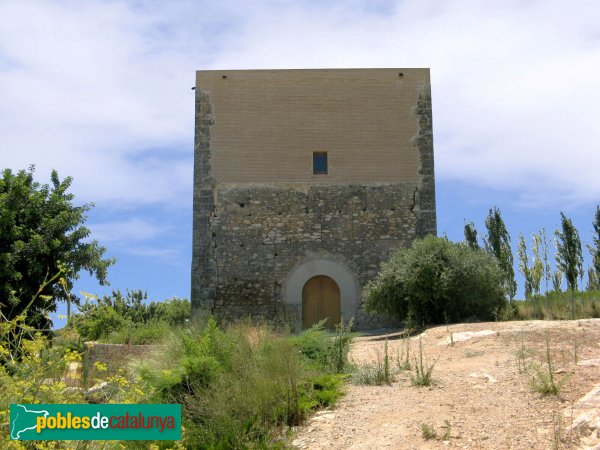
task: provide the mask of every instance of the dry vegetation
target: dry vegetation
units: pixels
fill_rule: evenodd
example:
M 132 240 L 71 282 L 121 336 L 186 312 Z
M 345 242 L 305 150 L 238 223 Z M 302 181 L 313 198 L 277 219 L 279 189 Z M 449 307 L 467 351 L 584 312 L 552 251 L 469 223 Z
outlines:
M 598 448 L 600 420 L 600 319 L 572 321 L 535 321 L 463 324 L 430 328 L 420 335 L 425 358 L 436 363 L 432 373 L 434 383 L 428 387 L 416 387 L 411 380 L 415 374 L 413 357 L 411 370 L 395 370 L 393 383 L 379 386 L 348 385 L 346 397 L 335 408 L 318 414 L 299 430 L 294 442 L 297 448 L 360 449 L 366 448 L 421 449 L 435 448 L 506 449 Z M 353 345 L 350 357 L 360 366 L 367 364 L 376 365 L 382 360 L 386 338 L 392 367 L 401 367 L 394 360 L 407 343 L 396 333 L 358 338 Z M 539 387 L 543 377 L 549 377 L 547 354 L 551 357 L 552 379 L 558 391 L 556 396 Z M 410 341 L 412 354 L 418 353 L 420 336 L 413 336 Z M 577 402 L 596 387 L 596 396 L 587 400 L 587 407 Z M 581 415 L 587 412 L 587 422 Z

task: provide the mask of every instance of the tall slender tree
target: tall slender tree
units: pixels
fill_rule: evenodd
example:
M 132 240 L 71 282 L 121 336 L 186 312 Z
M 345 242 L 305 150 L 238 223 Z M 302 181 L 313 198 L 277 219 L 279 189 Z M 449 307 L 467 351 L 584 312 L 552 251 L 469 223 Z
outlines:
M 532 293 L 532 272 L 529 266 L 528 256 L 527 251 L 526 242 L 522 234 L 521 236 L 520 234 L 517 250 L 519 261 L 519 270 L 523 276 L 525 280 L 524 291 L 525 298 L 530 298 Z
M 590 276 L 588 282 L 591 289 L 600 289 L 600 204 L 596 209 L 593 223 L 594 233 L 592 238 L 593 244 L 587 246 L 592 256 L 592 265 L 589 271 Z
M 541 238 L 542 254 L 543 263 L 544 267 L 545 293 L 548 293 L 549 286 L 549 282 L 552 276 L 551 268 L 549 262 L 549 251 L 545 228 L 542 228 L 539 234 Z
M 600 283 L 600 281 L 597 277 L 594 267 L 589 267 L 588 270 L 588 281 L 587 290 L 589 291 L 597 289 Z
M 571 305 L 572 309 L 571 314 L 573 320 L 575 307 L 574 300 L 574 294 L 577 289 L 577 278 L 583 271 L 583 258 L 580 238 L 577 230 L 570 219 L 565 216 L 561 211 L 561 230 L 555 230 L 557 249 L 556 259 L 557 265 L 564 274 L 567 282 L 567 286 L 571 293 Z
M 510 236 L 502 219 L 500 209 L 495 207 L 490 210 L 485 222 L 487 230 L 487 235 L 484 240 L 485 248 L 487 252 L 496 258 L 505 276 L 503 285 L 507 294 L 512 301 L 515 296 L 517 288 L 513 265 L 514 261 L 510 241 Z
M 465 241 L 470 248 L 475 250 L 479 248 L 478 240 L 477 231 L 473 222 L 465 223 L 464 231 Z
M 532 243 L 533 263 L 531 269 L 531 274 L 532 290 L 533 294 L 540 294 L 541 288 L 541 281 L 544 275 L 544 265 L 541 254 L 542 244 L 542 239 L 540 235 L 534 233 L 532 236 Z
M 562 290 L 562 282 L 563 274 L 559 267 L 552 274 L 551 278 L 552 278 L 553 291 L 558 293 L 563 291 Z

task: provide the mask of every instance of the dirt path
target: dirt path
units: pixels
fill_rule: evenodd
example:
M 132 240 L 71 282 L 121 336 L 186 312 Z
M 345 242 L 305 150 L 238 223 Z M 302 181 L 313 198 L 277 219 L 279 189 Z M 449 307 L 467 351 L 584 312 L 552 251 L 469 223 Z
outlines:
M 320 412 L 298 431 L 292 445 L 302 449 L 426 449 L 445 448 L 480 449 L 507 449 L 600 448 L 600 319 L 547 322 L 540 321 L 463 324 L 430 328 L 421 336 L 425 355 L 431 360 L 439 358 L 433 370 L 435 384 L 430 387 L 413 387 L 410 380 L 415 371 L 400 371 L 391 385 L 379 386 L 348 385 L 346 396 L 333 409 Z M 569 377 L 558 396 L 542 396 L 530 387 L 531 376 L 518 368 L 545 361 L 547 329 L 556 378 Z M 351 349 L 351 357 L 359 366 L 374 362 L 383 355 L 385 335 L 358 338 Z M 405 343 L 397 333 L 388 335 L 388 352 L 395 366 L 397 353 Z M 423 423 L 433 428 L 437 437 L 425 439 L 422 430 Z M 416 353 L 419 347 L 419 337 L 410 339 L 411 352 Z M 572 423 L 580 425 L 571 430 Z

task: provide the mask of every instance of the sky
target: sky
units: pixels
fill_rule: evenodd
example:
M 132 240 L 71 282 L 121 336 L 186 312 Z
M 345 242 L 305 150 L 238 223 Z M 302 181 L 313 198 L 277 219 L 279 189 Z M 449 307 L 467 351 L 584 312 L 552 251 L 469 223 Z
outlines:
M 0 0 L 0 167 L 18 170 L 35 163 L 37 180 L 48 181 L 51 169 L 74 178 L 72 189 L 78 203 L 94 202 L 86 223 L 96 238 L 118 262 L 109 272 L 110 287 L 102 287 L 84 273 L 74 289 L 103 295 L 113 289 L 144 289 L 153 300 L 190 296 L 194 101 L 195 70 L 208 69 L 427 67 L 431 68 L 438 230 L 453 240 L 462 240 L 465 220 L 474 222 L 481 236 L 488 208 L 499 206 L 515 245 L 520 232 L 530 241 L 531 233 L 545 227 L 549 235 L 560 223 L 561 210 L 572 219 L 585 243 L 591 240 L 593 213 L 600 200 L 600 125 L 600 26 L 600 2 L 593 0 L 544 0 L 470 1 L 466 0 L 234 1 L 18 0 Z

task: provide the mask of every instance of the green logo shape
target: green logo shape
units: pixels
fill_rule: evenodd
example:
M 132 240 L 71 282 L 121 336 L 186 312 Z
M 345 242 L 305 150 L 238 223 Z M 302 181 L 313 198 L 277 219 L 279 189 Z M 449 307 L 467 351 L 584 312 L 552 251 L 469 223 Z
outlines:
M 10 438 L 14 440 L 181 440 L 181 404 L 10 404 Z

